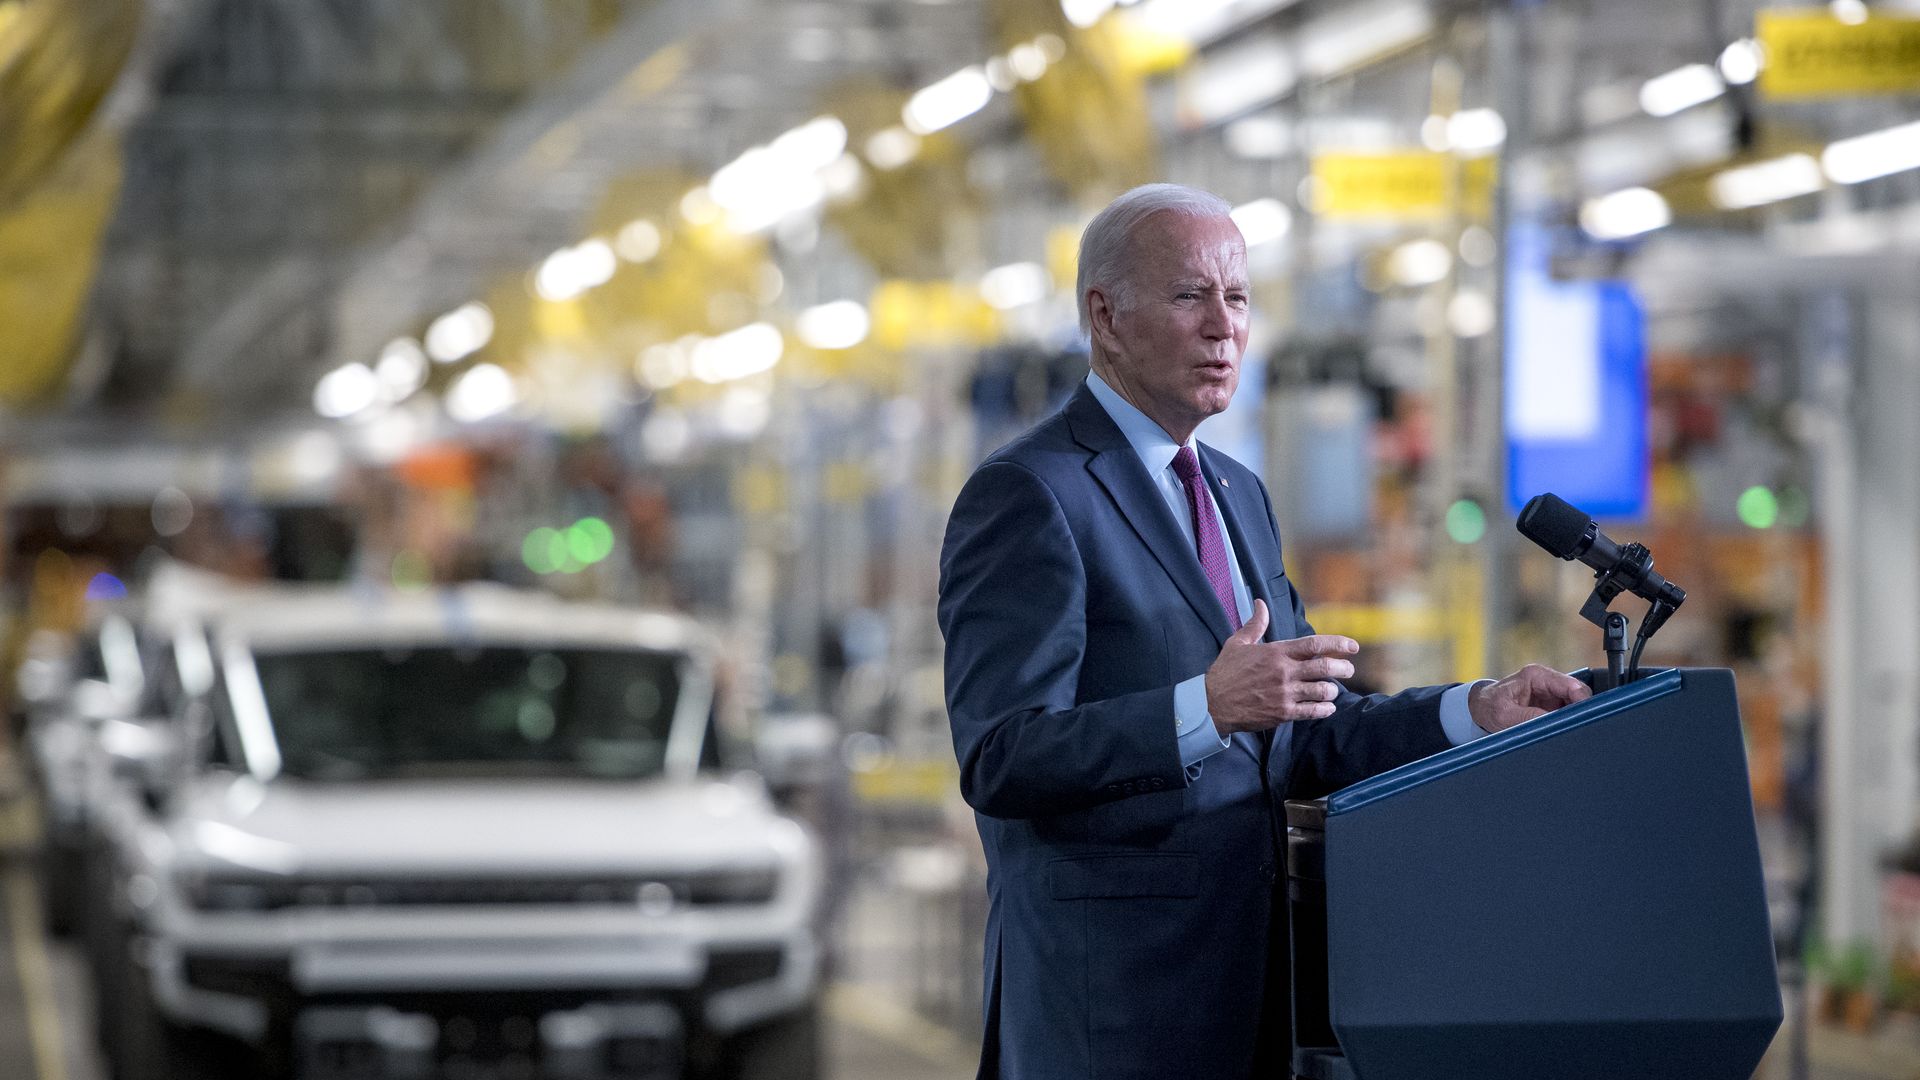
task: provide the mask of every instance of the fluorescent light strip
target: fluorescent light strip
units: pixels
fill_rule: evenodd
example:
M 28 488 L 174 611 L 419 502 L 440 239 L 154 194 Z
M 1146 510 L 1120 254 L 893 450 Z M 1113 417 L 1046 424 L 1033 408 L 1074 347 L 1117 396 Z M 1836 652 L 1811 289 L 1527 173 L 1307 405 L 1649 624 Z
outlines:
M 1920 167 L 1920 122 L 1914 122 L 1834 142 L 1822 153 L 1821 164 L 1827 177 L 1837 183 L 1853 184 Z
M 1672 220 L 1670 207 L 1661 195 L 1645 187 L 1633 187 L 1588 200 L 1583 206 L 1580 215 L 1581 226 L 1589 235 L 1601 240 L 1620 240 L 1667 226 Z
M 1715 204 L 1724 209 L 1747 209 L 1815 192 L 1825 186 L 1820 165 L 1810 154 L 1796 153 L 1749 165 L 1729 169 L 1715 175 L 1709 182 L 1709 194 Z
M 993 90 L 981 65 L 973 65 L 962 69 L 918 91 L 909 99 L 902 113 L 904 125 L 914 134 L 923 136 L 944 129 L 984 108 L 992 98 Z
M 1725 91 L 1725 83 L 1717 70 L 1707 64 L 1690 64 L 1649 80 L 1642 86 L 1639 97 L 1642 108 L 1656 118 L 1669 116 L 1718 97 Z

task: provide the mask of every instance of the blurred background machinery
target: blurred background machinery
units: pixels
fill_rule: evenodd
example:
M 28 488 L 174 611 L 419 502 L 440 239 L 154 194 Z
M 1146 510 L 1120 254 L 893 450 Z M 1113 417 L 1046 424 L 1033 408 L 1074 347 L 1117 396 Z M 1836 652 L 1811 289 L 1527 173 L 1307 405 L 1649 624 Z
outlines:
M 974 462 L 1060 402 L 1086 371 L 1072 295 L 1076 237 L 1092 211 L 1133 183 L 1170 178 L 1226 196 L 1249 246 L 1257 315 L 1239 398 L 1200 437 L 1264 471 L 1317 627 L 1362 641 L 1361 682 L 1375 689 L 1599 660 L 1577 610 L 1587 576 L 1522 549 L 1509 524 L 1527 496 L 1552 489 L 1653 550 L 1693 599 L 1649 659 L 1736 670 L 1791 1018 L 1763 1076 L 1920 1076 L 1920 425 L 1920 124 L 1920 4 L 1477 0 L 0 0 L 0 691 L 8 704 L 7 975 L 1 982 L 0 1072 L 51 1080 L 130 1068 L 125 985 L 87 996 L 127 966 L 85 953 L 88 824 L 137 804 L 157 743 L 135 719 L 178 711 L 179 624 L 292 587 L 405 606 L 488 582 L 572 601 L 676 611 L 711 634 L 737 749 L 713 774 L 749 768 L 818 846 L 820 1006 L 827 1076 L 969 1076 L 977 1016 L 983 869 L 946 733 L 933 606 L 944 514 Z

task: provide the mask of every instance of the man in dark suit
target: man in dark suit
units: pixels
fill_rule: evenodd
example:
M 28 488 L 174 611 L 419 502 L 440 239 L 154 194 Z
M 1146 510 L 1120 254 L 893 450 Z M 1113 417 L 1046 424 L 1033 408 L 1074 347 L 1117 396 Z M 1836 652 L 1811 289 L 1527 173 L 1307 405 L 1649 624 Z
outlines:
M 1231 402 L 1247 339 L 1248 291 L 1245 244 L 1218 197 L 1171 184 L 1132 190 L 1096 216 L 1082 237 L 1078 293 L 1082 323 L 1091 336 L 1092 374 L 1061 411 L 986 459 L 955 503 L 942 551 L 939 616 L 946 643 L 946 688 L 963 794 L 976 814 L 989 865 L 985 1033 L 980 1077 L 1008 1080 L 1265 1080 L 1285 1076 L 1288 1036 L 1281 800 L 1317 795 L 1587 696 L 1573 678 L 1532 665 L 1504 680 L 1362 697 L 1342 688 L 1358 645 L 1347 637 L 1314 634 L 1285 570 L 1269 497 L 1255 473 L 1191 438 L 1196 425 Z

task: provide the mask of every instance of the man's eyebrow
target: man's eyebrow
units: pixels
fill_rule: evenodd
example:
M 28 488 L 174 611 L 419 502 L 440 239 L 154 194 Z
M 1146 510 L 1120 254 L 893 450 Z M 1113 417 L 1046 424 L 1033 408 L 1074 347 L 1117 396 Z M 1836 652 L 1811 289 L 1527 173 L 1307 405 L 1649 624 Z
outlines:
M 1170 284 L 1170 288 L 1185 290 L 1197 290 L 1208 291 L 1217 289 L 1227 292 L 1246 292 L 1249 287 L 1247 282 L 1239 280 L 1230 281 L 1222 285 L 1217 285 L 1211 278 L 1197 277 L 1174 279 Z

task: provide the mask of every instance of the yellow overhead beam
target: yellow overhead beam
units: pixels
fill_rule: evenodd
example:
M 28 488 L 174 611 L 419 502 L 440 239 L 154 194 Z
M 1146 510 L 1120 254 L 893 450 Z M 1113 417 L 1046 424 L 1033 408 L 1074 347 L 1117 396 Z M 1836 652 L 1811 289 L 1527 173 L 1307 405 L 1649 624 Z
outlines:
M 0 0 L 0 212 L 30 192 L 79 138 L 119 74 L 135 39 L 143 6 L 137 0 Z
M 39 404 L 58 393 L 78 341 L 80 322 L 93 281 L 98 246 L 117 202 L 123 173 L 117 137 L 98 131 L 72 150 L 43 184 L 0 215 L 0 406 L 19 408 Z

